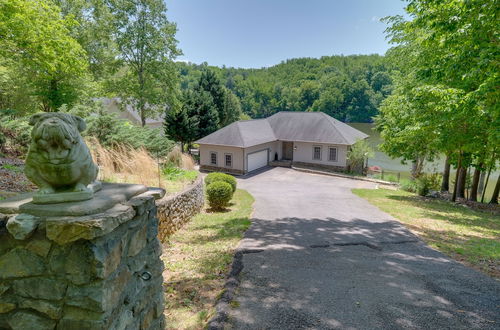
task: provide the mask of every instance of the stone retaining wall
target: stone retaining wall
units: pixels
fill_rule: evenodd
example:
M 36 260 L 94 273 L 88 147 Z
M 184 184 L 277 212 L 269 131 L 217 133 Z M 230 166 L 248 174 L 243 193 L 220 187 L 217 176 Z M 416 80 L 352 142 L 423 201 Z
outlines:
M 163 304 L 161 246 L 157 236 L 158 223 L 154 198 L 143 189 L 133 197 L 116 195 L 128 188 L 124 185 L 105 185 L 99 195 L 105 200 L 123 198 L 115 206 L 101 213 L 89 215 L 48 217 L 25 214 L 4 214 L 0 214 L 0 329 L 46 330 L 87 329 L 164 329 Z M 76 203 L 68 203 L 67 209 L 75 213 Z M 88 215 L 89 207 L 79 208 Z M 117 194 L 106 193 L 114 189 Z
M 199 176 L 195 183 L 184 190 L 174 195 L 164 197 L 156 202 L 158 210 L 159 226 L 159 239 L 163 242 L 193 217 L 201 211 L 204 205 L 204 199 L 203 180 L 201 176 Z

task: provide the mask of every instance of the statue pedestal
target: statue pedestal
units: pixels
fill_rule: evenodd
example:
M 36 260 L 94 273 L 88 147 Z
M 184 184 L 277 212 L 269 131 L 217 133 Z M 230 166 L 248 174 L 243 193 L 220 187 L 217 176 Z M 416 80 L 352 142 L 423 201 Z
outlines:
M 33 203 L 38 204 L 54 204 L 70 202 L 75 202 L 88 200 L 93 199 L 94 193 L 102 189 L 102 185 L 100 181 L 95 181 L 95 182 L 87 186 L 87 190 L 83 191 L 65 192 L 45 194 L 35 193 L 33 196 Z
M 102 190 L 96 193 L 93 199 L 86 201 L 43 205 L 30 202 L 16 206 L 16 202 L 0 200 L 0 243 L 0 328 L 35 329 L 164 329 L 163 304 L 161 246 L 157 237 L 158 225 L 154 194 L 141 185 L 103 184 Z

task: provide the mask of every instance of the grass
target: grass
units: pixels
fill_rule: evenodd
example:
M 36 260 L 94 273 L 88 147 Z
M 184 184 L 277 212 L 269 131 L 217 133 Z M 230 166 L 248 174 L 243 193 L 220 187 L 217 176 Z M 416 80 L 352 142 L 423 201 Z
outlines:
M 235 193 L 230 208 L 224 212 L 209 213 L 205 211 L 196 216 L 184 227 L 170 237 L 170 241 L 166 244 L 163 255 L 166 269 L 164 275 L 165 282 L 164 286 L 165 292 L 167 327 L 171 329 L 203 329 L 214 314 L 214 305 L 218 297 L 222 294 L 226 276 L 233 257 L 234 251 L 242 237 L 245 230 L 249 227 L 252 210 L 253 198 L 247 191 L 237 189 Z
M 353 192 L 398 219 L 432 247 L 457 260 L 467 265 L 482 271 L 496 278 L 500 278 L 500 216 L 489 213 L 471 210 L 459 205 L 453 204 L 447 201 L 425 199 L 408 192 L 400 190 L 391 190 L 379 189 L 375 190 L 365 189 L 353 189 Z

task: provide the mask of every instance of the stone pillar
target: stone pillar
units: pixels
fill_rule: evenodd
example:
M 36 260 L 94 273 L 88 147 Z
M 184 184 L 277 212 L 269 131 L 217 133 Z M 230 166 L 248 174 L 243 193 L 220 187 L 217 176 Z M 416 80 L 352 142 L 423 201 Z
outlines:
M 157 237 L 158 229 L 154 193 L 142 185 L 103 184 L 103 188 L 89 201 L 39 205 L 17 198 L 0 202 L 0 329 L 38 330 L 47 329 L 164 329 L 163 304 L 161 246 Z

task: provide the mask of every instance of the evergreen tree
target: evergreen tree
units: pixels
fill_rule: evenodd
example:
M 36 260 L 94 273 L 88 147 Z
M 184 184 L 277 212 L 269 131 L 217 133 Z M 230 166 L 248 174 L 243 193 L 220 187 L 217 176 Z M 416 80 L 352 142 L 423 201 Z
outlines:
M 226 126 L 233 122 L 238 121 L 241 117 L 242 114 L 240 102 L 237 96 L 233 94 L 230 90 L 225 90 L 225 94 L 223 112 L 224 114 L 223 119 L 224 121 L 220 123 L 220 127 Z
M 180 142 L 182 152 L 184 149 L 184 145 L 190 143 L 196 139 L 198 130 L 198 116 L 190 116 L 188 112 L 189 109 L 185 106 L 180 109 L 168 111 L 165 116 L 165 121 L 164 125 L 165 131 L 166 136 L 175 141 Z
M 218 79 L 213 71 L 206 69 L 202 73 L 197 85 L 195 88 L 195 91 L 202 94 L 204 94 L 200 92 L 207 92 L 211 96 L 213 104 L 217 113 L 218 121 L 221 125 L 227 121 L 227 117 L 225 113 L 225 96 L 226 92 L 220 80 Z
M 218 129 L 218 116 L 217 109 L 210 94 L 204 91 L 198 91 L 193 93 L 192 94 L 192 99 L 189 113 L 196 113 L 198 120 L 198 134 L 197 138 L 201 138 L 212 133 Z

